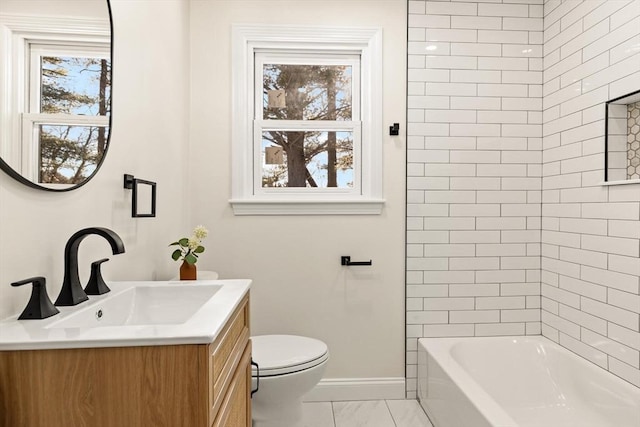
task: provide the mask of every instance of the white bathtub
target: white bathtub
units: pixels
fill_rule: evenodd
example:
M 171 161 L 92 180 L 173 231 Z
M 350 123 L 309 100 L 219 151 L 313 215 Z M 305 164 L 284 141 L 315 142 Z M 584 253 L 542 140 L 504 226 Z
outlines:
M 425 338 L 418 340 L 418 399 L 436 427 L 640 427 L 640 389 L 541 336 L 527 337 Z

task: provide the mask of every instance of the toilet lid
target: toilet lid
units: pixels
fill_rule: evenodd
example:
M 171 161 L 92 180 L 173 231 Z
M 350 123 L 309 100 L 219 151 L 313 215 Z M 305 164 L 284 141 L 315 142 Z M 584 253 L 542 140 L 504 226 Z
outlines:
M 264 335 L 251 337 L 252 345 L 252 358 L 259 366 L 261 377 L 279 375 L 296 372 L 313 367 L 327 360 L 328 356 L 328 349 L 326 344 L 319 340 L 307 337 L 288 335 Z M 254 365 L 252 368 L 252 375 L 256 377 L 257 373 Z

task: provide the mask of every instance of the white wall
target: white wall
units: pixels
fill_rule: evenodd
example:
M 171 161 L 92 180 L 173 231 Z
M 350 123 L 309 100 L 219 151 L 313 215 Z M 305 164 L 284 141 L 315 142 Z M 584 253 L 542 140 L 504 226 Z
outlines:
M 404 137 L 388 137 L 388 124 L 405 122 L 406 1 L 400 0 L 375 1 L 353 0 L 336 2 L 335 1 L 192 1 L 191 27 L 192 31 L 192 111 L 190 172 L 189 189 L 193 193 L 191 223 L 204 223 L 211 231 L 206 251 L 198 262 L 199 267 L 218 271 L 222 277 L 248 277 L 253 279 L 251 309 L 253 334 L 285 333 L 306 335 L 324 340 L 329 346 L 331 357 L 325 378 L 404 378 L 403 336 L 405 144 Z M 266 216 L 235 217 L 229 204 L 230 195 L 231 87 L 231 23 L 288 23 L 314 25 L 383 27 L 384 36 L 384 129 L 384 195 L 386 202 L 382 216 Z M 373 267 L 340 267 L 340 255 L 350 255 L 353 260 L 373 259 Z
M 611 0 L 565 1 L 549 0 L 545 3 L 544 34 L 544 122 L 542 260 L 542 333 L 578 354 L 640 387 L 640 184 L 602 187 L 604 158 L 604 102 L 640 89 L 640 0 Z
M 467 2 L 413 1 L 409 1 L 408 91 L 407 318 L 407 395 L 414 398 L 417 355 L 417 339 L 421 337 L 459 336 L 519 335 L 540 333 L 540 206 L 542 127 L 542 49 L 543 9 L 542 0 L 518 1 L 505 0 L 502 4 L 471 0 Z
M 186 147 L 188 139 L 188 67 L 189 63 L 188 38 L 188 4 L 181 1 L 143 1 L 111 0 L 115 29 L 113 92 L 113 130 L 108 156 L 98 175 L 81 189 L 63 193 L 51 193 L 28 188 L 14 181 L 6 174 L 0 172 L 0 318 L 20 312 L 28 301 L 30 290 L 26 288 L 10 288 L 10 282 L 41 274 L 47 278 L 50 298 L 55 299 L 59 291 L 63 274 L 63 256 L 64 246 L 69 236 L 83 227 L 100 226 L 111 228 L 123 238 L 127 252 L 113 257 L 107 243 L 99 237 L 87 237 L 80 246 L 81 279 L 88 279 L 89 262 L 106 256 L 112 259 L 102 267 L 106 280 L 170 278 L 179 267 L 170 259 L 170 250 L 166 245 L 179 236 L 188 233 L 185 176 Z M 154 219 L 135 219 L 130 216 L 131 192 L 123 189 L 123 173 L 129 173 L 158 183 L 158 216 Z

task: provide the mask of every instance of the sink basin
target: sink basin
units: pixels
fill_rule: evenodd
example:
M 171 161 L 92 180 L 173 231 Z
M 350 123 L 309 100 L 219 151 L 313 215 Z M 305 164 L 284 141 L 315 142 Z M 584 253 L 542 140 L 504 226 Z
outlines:
M 139 286 L 128 289 L 89 307 L 84 308 L 61 320 L 52 323 L 45 328 L 86 328 L 112 326 L 137 325 L 169 325 L 185 323 L 220 289 L 222 285 L 177 285 L 175 286 Z
M 137 281 L 107 282 L 112 292 L 97 296 L 90 296 L 88 301 L 76 306 L 61 307 L 58 315 L 40 320 L 19 320 L 17 314 L 0 321 L 0 350 L 28 350 L 74 348 L 109 347 L 192 344 L 209 344 L 215 339 L 234 311 L 248 295 L 251 283 L 250 279 L 227 279 L 223 280 L 173 281 Z

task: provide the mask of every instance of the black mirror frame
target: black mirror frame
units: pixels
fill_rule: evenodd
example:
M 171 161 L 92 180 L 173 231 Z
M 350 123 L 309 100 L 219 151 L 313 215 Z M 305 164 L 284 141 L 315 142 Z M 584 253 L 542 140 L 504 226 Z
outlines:
M 81 187 L 90 181 L 99 171 L 107 155 L 111 143 L 112 127 L 112 112 L 109 116 L 109 131 L 107 143 L 102 158 L 96 167 L 93 173 L 80 183 L 64 188 L 57 189 L 40 185 L 24 177 L 17 172 L 0 157 L 0 169 L 14 179 L 27 186 L 35 189 L 52 192 L 67 192 Z M 109 17 L 110 39 L 111 73 L 111 103 L 113 106 L 113 60 L 114 44 L 113 17 L 110 2 L 110 0 L 106 0 Z

